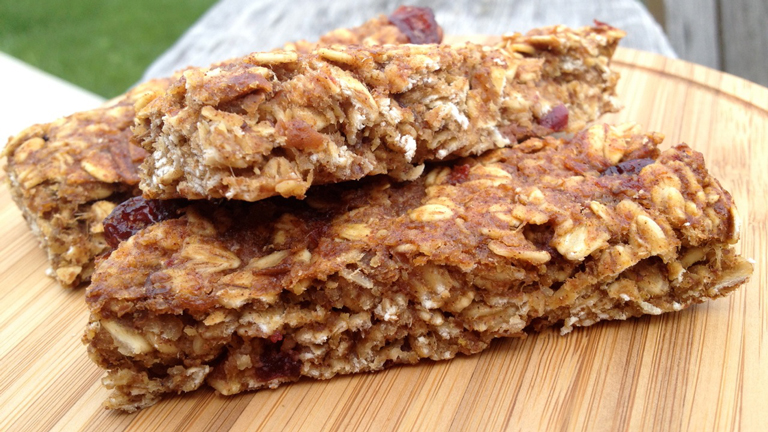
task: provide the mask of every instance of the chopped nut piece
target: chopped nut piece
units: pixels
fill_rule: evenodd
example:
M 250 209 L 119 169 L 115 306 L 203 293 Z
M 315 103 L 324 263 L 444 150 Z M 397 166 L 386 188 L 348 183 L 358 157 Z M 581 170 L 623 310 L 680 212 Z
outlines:
M 122 354 L 128 356 L 134 356 L 147 353 L 152 350 L 152 346 L 137 332 L 115 321 L 105 320 L 100 323 L 103 328 L 113 337 L 118 350 Z
M 60 267 L 55 270 L 56 277 L 64 284 L 69 285 L 73 284 L 82 270 L 82 266 L 67 266 L 65 267 Z

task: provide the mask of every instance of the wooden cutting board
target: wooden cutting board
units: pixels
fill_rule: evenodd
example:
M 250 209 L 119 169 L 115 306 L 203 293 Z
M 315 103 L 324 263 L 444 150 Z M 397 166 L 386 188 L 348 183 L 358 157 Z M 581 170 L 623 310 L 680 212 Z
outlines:
M 608 121 L 634 121 L 667 135 L 666 146 L 683 141 L 704 153 L 711 171 L 735 197 L 744 221 L 740 252 L 757 260 L 753 279 L 730 297 L 672 314 L 597 325 L 574 331 L 564 338 L 553 330 L 521 340 L 499 340 L 483 354 L 443 362 L 393 368 L 380 373 L 340 377 L 327 381 L 305 380 L 276 389 L 224 398 L 207 389 L 168 399 L 135 415 L 107 411 L 100 407 L 108 392 L 99 384 L 102 373 L 88 358 L 80 339 L 87 317 L 82 290 L 64 290 L 44 275 L 47 261 L 4 187 L 0 192 L 0 431 L 88 430 L 197 431 L 402 430 L 589 430 L 593 431 L 646 430 L 768 430 L 768 253 L 768 90 L 741 79 L 692 64 L 622 48 L 614 61 L 622 76 L 618 93 L 626 108 Z

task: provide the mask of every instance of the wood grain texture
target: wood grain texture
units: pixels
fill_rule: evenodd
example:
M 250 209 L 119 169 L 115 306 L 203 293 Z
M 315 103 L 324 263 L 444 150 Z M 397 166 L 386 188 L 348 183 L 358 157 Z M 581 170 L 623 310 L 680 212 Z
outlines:
M 757 262 L 753 279 L 730 297 L 673 314 L 595 325 L 562 337 L 552 330 L 523 340 L 498 340 L 486 353 L 445 362 L 396 367 L 381 373 L 339 377 L 328 381 L 305 380 L 276 389 L 224 398 L 206 390 L 167 399 L 152 408 L 130 415 L 106 411 L 100 407 L 108 392 L 100 386 L 101 371 L 88 359 L 79 337 L 88 318 L 82 291 L 65 291 L 44 275 L 45 258 L 4 188 L 0 189 L 0 281 L 0 431 L 87 430 L 197 431 L 420 430 L 580 430 L 603 431 L 640 430 L 720 431 L 727 430 L 759 431 L 768 429 L 768 342 L 768 185 L 768 89 L 703 67 L 632 50 L 619 50 L 616 63 L 623 75 L 618 91 L 627 108 L 608 121 L 632 120 L 667 134 L 667 146 L 684 140 L 705 154 L 710 169 L 733 194 L 745 221 L 739 249 Z

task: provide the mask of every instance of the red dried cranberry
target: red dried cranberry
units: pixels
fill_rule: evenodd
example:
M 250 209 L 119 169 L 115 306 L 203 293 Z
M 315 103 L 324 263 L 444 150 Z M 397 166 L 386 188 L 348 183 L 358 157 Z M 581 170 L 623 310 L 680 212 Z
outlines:
M 401 6 L 389 16 L 389 21 L 408 37 L 410 43 L 415 44 L 421 44 L 440 43 L 442 40 L 442 30 L 435 20 L 434 14 L 431 8 L 410 6 Z
M 598 27 L 605 27 L 609 29 L 613 29 L 614 27 L 609 24 L 606 23 L 598 20 L 596 19 L 594 19 L 594 25 Z
M 467 180 L 470 170 L 470 166 L 467 164 L 460 165 L 454 166 L 449 175 L 447 181 L 449 184 L 454 185 L 462 183 Z
M 116 248 L 120 242 L 126 240 L 140 230 L 152 224 L 178 216 L 182 201 L 178 200 L 148 200 L 138 196 L 129 199 L 118 205 L 103 222 L 105 238 L 111 248 Z
M 259 378 L 264 381 L 268 381 L 279 378 L 297 379 L 300 375 L 301 367 L 301 361 L 295 359 L 291 353 L 281 351 L 282 341 L 275 343 L 264 343 L 262 351 L 259 360 L 261 364 L 255 368 L 256 373 Z
M 556 132 L 564 130 L 568 124 L 569 116 L 569 112 L 566 106 L 562 104 L 552 107 L 552 110 L 539 120 L 539 124 Z
M 637 159 L 625 161 L 610 167 L 603 171 L 601 175 L 605 176 L 626 174 L 631 175 L 635 175 L 641 171 L 646 166 L 655 162 L 654 159 L 648 158 L 643 158 L 641 159 Z

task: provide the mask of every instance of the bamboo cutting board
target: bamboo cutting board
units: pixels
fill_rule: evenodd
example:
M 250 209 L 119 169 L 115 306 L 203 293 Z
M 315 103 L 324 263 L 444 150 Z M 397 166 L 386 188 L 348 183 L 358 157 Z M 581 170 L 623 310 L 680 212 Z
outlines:
M 672 314 L 603 324 L 576 330 L 564 338 L 553 330 L 521 340 L 498 340 L 486 353 L 445 362 L 396 367 L 380 373 L 340 377 L 327 381 L 305 380 L 279 388 L 227 398 L 206 389 L 170 399 L 133 415 L 110 412 L 100 407 L 108 392 L 100 386 L 101 371 L 89 360 L 80 339 L 87 317 L 82 290 L 65 291 L 44 275 L 46 260 L 4 187 L 0 191 L 0 431 L 94 430 L 192 431 L 417 430 L 587 430 L 596 431 L 643 430 L 768 430 L 768 272 L 768 89 L 706 68 L 637 51 L 619 50 L 614 64 L 622 73 L 618 94 L 626 108 L 608 121 L 634 121 L 667 135 L 666 146 L 685 141 L 704 153 L 710 170 L 734 196 L 744 220 L 740 251 L 757 262 L 753 279 L 730 297 Z

